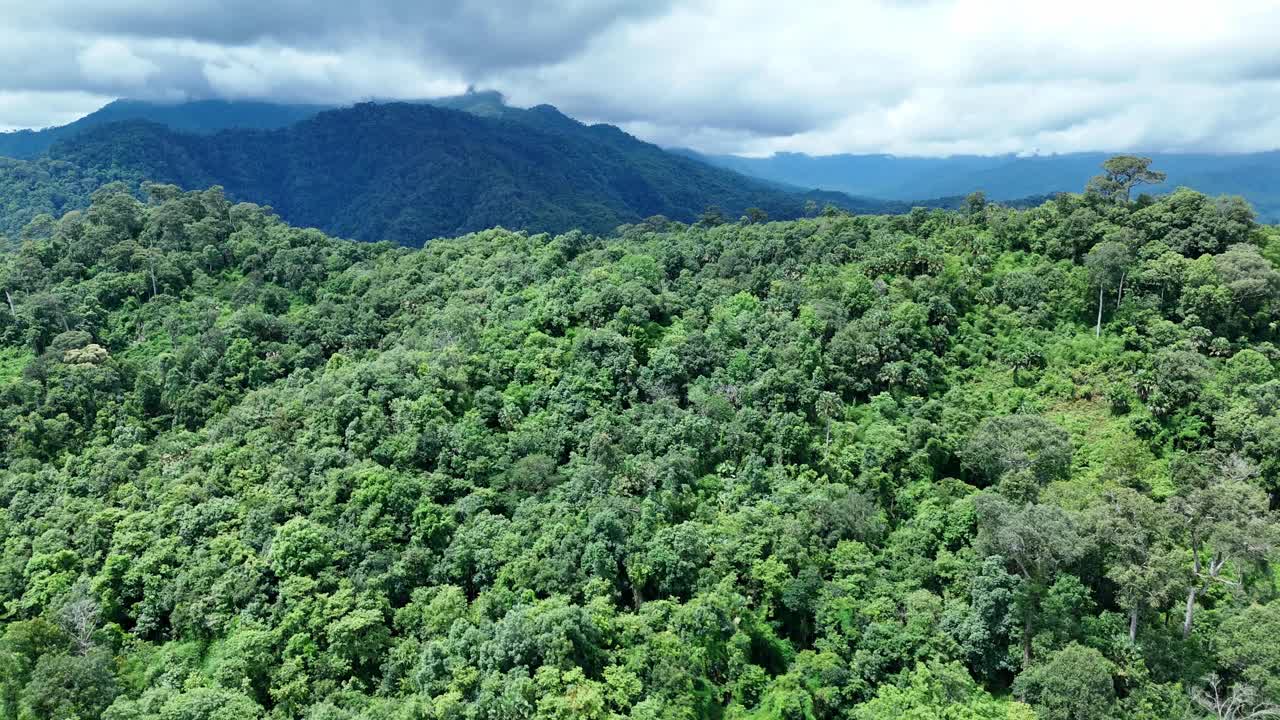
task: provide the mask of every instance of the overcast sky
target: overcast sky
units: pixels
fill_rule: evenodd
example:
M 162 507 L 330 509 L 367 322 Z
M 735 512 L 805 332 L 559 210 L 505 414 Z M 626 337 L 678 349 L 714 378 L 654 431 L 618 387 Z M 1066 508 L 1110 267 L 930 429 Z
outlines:
M 517 105 L 551 103 L 579 119 L 612 123 L 656 143 L 756 155 L 779 151 L 932 154 L 1139 149 L 1241 151 L 1280 148 L 1280 0 L 840 0 L 222 0 L 0 0 L 0 129 L 64 124 L 115 98 L 251 98 L 338 103 L 373 97 L 418 98 L 458 93 L 470 85 L 501 90 Z

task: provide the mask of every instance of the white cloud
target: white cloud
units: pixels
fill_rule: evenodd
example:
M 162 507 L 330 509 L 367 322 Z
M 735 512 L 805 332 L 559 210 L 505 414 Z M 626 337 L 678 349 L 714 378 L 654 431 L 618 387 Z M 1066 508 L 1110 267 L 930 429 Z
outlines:
M 1128 0 L 1077 0 L 1067 6 L 1050 0 L 798 0 L 680 0 L 674 3 L 633 0 L 387 0 L 383 2 L 219 0 L 50 0 L 38 9 L 24 0 L 0 0 L 13 22 L 0 31 L 0 92 L 78 92 L 93 95 L 262 97 L 293 101 L 341 102 L 370 97 L 421 97 L 455 92 L 470 83 L 502 90 L 518 104 L 552 103 L 576 117 L 614 123 L 655 142 L 719 152 L 881 152 L 931 154 L 1091 150 L 1256 150 L 1280 146 L 1280 57 L 1274 51 L 1280 4 L 1272 0 Z M 0 124 L 18 125 L 22 120 L 0 105 Z M 68 48 L 71 64 L 47 52 L 49 46 Z
M 0 132 L 28 128 L 38 128 L 66 124 L 100 107 L 110 101 L 112 97 L 80 92 L 62 92 L 0 91 Z
M 584 53 L 556 64 L 507 73 L 514 98 L 560 103 L 567 111 L 624 123 L 627 128 L 668 143 L 702 144 L 705 149 L 760 154 L 781 151 L 935 154 L 1101 149 L 1269 149 L 1280 144 L 1280 137 L 1270 132 L 1280 100 L 1280 64 L 1274 51 L 1274 30 L 1280 26 L 1280 4 L 1269 0 L 1230 0 L 1211 4 L 1173 0 L 1077 0 L 1068 8 L 1046 0 L 959 0 L 909 3 L 868 0 L 834 3 L 813 0 L 780 6 L 766 0 L 704 0 L 647 23 L 617 27 L 597 37 Z M 595 67 L 627 67 L 603 83 Z
M 159 69 L 156 63 L 146 58 L 137 56 L 123 41 L 114 39 L 102 39 L 95 41 L 78 53 L 77 60 L 84 77 L 92 83 L 132 87 L 144 84 Z

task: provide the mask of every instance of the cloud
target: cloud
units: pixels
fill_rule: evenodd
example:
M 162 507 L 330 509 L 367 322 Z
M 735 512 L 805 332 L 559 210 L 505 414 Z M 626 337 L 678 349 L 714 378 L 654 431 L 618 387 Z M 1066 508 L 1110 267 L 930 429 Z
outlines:
M 56 92 L 0 91 L 0 131 L 9 131 L 28 128 L 41 128 L 69 123 L 109 102 L 112 97 L 80 92 Z
M 411 98 L 454 93 L 471 84 L 503 90 L 516 104 L 552 103 L 578 118 L 613 123 L 652 141 L 718 152 L 761 154 L 779 151 L 933 154 L 1092 150 L 1257 150 L 1280 145 L 1280 64 L 1274 51 L 1274 28 L 1280 27 L 1280 4 L 1270 0 L 1225 0 L 1211 4 L 1188 0 L 1078 0 L 1066 11 L 1059 4 L 1021 0 L 792 0 L 465 0 L 353 2 L 346 0 L 44 0 L 0 0 L 8 22 L 0 31 L 0 92 L 30 100 L 31 109 L 0 102 L 0 125 L 44 124 L 65 116 L 68 98 L 111 96 L 259 98 L 334 103 L 369 98 Z
M 5 8 L 11 25 L 59 29 L 74 33 L 137 38 L 185 39 L 221 46 L 283 45 L 307 51 L 335 52 L 351 47 L 377 47 L 388 53 L 409 53 L 445 65 L 466 76 L 508 67 L 556 62 L 579 51 L 590 38 L 612 25 L 661 13 L 667 8 L 666 0 L 389 0 L 378 2 L 339 0 L 47 0 L 39 4 L 21 0 L 5 0 L 0 6 Z
M 1269 0 L 1234 0 L 1218 3 L 1142 0 L 1126 3 L 1079 0 L 1068 13 L 1055 4 L 1020 0 L 935 0 L 931 2 L 795 2 L 783 9 L 765 0 L 710 0 L 681 7 L 654 21 L 613 28 L 595 39 L 585 52 L 560 63 L 507 73 L 511 96 L 521 101 L 540 97 L 573 113 L 621 123 L 626 128 L 667 143 L 697 144 L 705 150 L 759 154 L 780 151 L 936 154 L 1130 149 L 1217 150 L 1270 149 L 1280 144 L 1272 114 L 1280 103 L 1280 64 L 1275 61 L 1273 29 L 1280 26 L 1280 5 Z M 611 83 L 600 82 L 591 67 L 628 67 Z
M 151 60 L 137 56 L 123 41 L 112 39 L 101 39 L 93 42 L 79 53 L 77 58 L 82 75 L 90 82 L 103 85 L 137 86 L 143 84 L 159 70 L 157 64 Z

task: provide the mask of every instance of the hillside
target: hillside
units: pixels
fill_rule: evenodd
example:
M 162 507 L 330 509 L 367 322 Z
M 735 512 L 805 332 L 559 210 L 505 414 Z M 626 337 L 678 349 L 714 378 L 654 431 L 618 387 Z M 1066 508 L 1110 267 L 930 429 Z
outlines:
M 0 157 L 0 246 L 4 245 L 4 239 L 17 240 L 26 225 L 41 215 L 59 217 L 68 211 L 87 208 L 94 191 L 108 183 L 119 180 L 137 188 L 142 179 L 130 173 L 110 168 L 102 169 L 95 172 L 87 171 L 71 163 L 44 158 L 28 161 Z
M 1108 155 L 1100 153 L 1080 153 L 1045 156 L 956 156 L 945 158 L 850 155 L 813 156 L 788 152 L 763 158 L 700 154 L 686 150 L 681 153 L 758 178 L 807 187 L 818 187 L 862 196 L 892 200 L 961 195 L 980 189 L 993 199 L 1005 200 L 1056 193 L 1082 187 Z M 1144 153 L 1169 174 L 1168 182 L 1147 189 L 1154 193 L 1167 193 L 1179 186 L 1193 187 L 1208 194 L 1241 195 L 1253 204 L 1263 219 L 1273 222 L 1280 221 L 1280 151 L 1232 155 Z
M 1273 661 L 1280 606 L 1274 575 L 1280 422 L 1280 235 L 1253 223 L 1247 208 L 1185 190 L 1147 205 L 1067 195 L 1027 211 L 990 206 L 876 217 L 834 213 L 792 222 L 628 226 L 608 238 L 486 230 L 415 250 L 342 241 L 288 226 L 259 207 L 153 185 L 148 203 L 109 188 L 90 209 L 29 230 L 27 243 L 0 259 L 0 718 L 123 720 L 505 718 L 928 719 L 1177 718 L 1227 686 L 1259 703 L 1280 703 L 1280 666 Z M 203 144 L 176 135 L 182 161 L 204 169 Z M 393 122 L 404 109 L 365 108 L 362 123 Z M 444 143 L 450 123 L 475 129 L 452 115 L 430 125 Z M 253 134 L 262 153 L 290 135 Z M 321 115 L 313 136 L 347 127 Z
M 777 218 L 799 217 L 808 201 L 835 202 L 848 209 L 880 212 L 896 209 L 895 204 L 855 199 L 829 193 L 809 195 L 785 190 L 664 151 L 609 126 L 584 126 L 547 106 L 519 111 L 520 122 L 423 104 L 366 104 L 319 114 L 286 128 L 268 131 L 227 130 L 211 134 L 184 133 L 146 122 L 115 123 L 90 129 L 49 149 L 48 157 L 9 172 L 29 177 L 57 174 L 45 165 L 66 162 L 63 172 L 135 184 L 147 179 L 193 188 L 221 185 L 230 197 L 269 205 L 291 222 L 345 237 L 420 245 L 429 239 L 497 226 L 552 232 L 577 228 L 599 233 L 655 214 L 693 222 L 710 206 L 735 219 L 754 206 Z M 24 200 L 25 208 L 41 204 Z
M 0 132 L 0 157 L 19 159 L 34 159 L 44 154 L 57 142 L 70 139 L 91 128 L 122 121 L 141 121 L 157 124 L 176 131 L 206 134 L 228 129 L 276 129 L 283 128 L 327 110 L 337 109 L 337 105 L 290 104 L 251 100 L 198 100 L 167 102 L 120 98 L 77 120 L 65 125 L 40 129 Z M 509 106 L 502 94 L 492 91 L 470 91 L 465 94 L 419 100 L 413 102 L 462 111 L 481 116 L 538 123 L 537 114 Z
M 288 104 L 242 100 L 206 100 L 171 103 L 119 99 L 82 118 L 66 125 L 40 130 L 28 130 L 0 133 L 0 157 L 31 159 L 43 154 L 57 142 L 70 139 L 89 129 L 116 122 L 139 120 L 160 124 L 175 130 L 198 133 L 209 133 L 225 129 L 272 129 L 284 127 L 329 108 L 325 106 Z
M 195 100 L 176 102 L 164 102 L 122 98 L 113 101 L 84 117 L 65 125 L 40 129 L 0 132 L 0 158 L 33 159 L 45 154 L 57 142 L 70 139 L 89 129 L 112 123 L 127 121 L 144 121 L 179 131 L 206 134 L 228 129 L 276 129 L 283 128 L 337 106 L 306 104 L 290 104 L 251 100 Z M 508 106 L 502 94 L 491 91 L 473 91 L 460 95 L 420 100 L 415 102 L 463 111 L 482 116 L 520 120 L 534 117 L 530 113 Z

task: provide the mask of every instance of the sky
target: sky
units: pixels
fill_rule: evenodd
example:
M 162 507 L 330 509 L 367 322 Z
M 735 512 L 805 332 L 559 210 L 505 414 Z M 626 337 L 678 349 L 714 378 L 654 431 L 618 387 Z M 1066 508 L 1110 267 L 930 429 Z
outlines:
M 337 104 L 372 98 L 421 98 L 455 94 L 470 86 L 502 91 L 516 106 L 549 103 L 584 121 L 612 123 L 650 142 L 711 152 L 759 155 L 781 152 L 929 155 L 1141 150 L 1242 152 L 1280 148 L 1280 1 L 1272 0 L 857 0 L 327 0 L 0 0 L 0 130 L 65 124 L 120 96 L 151 99 L 244 98 Z

